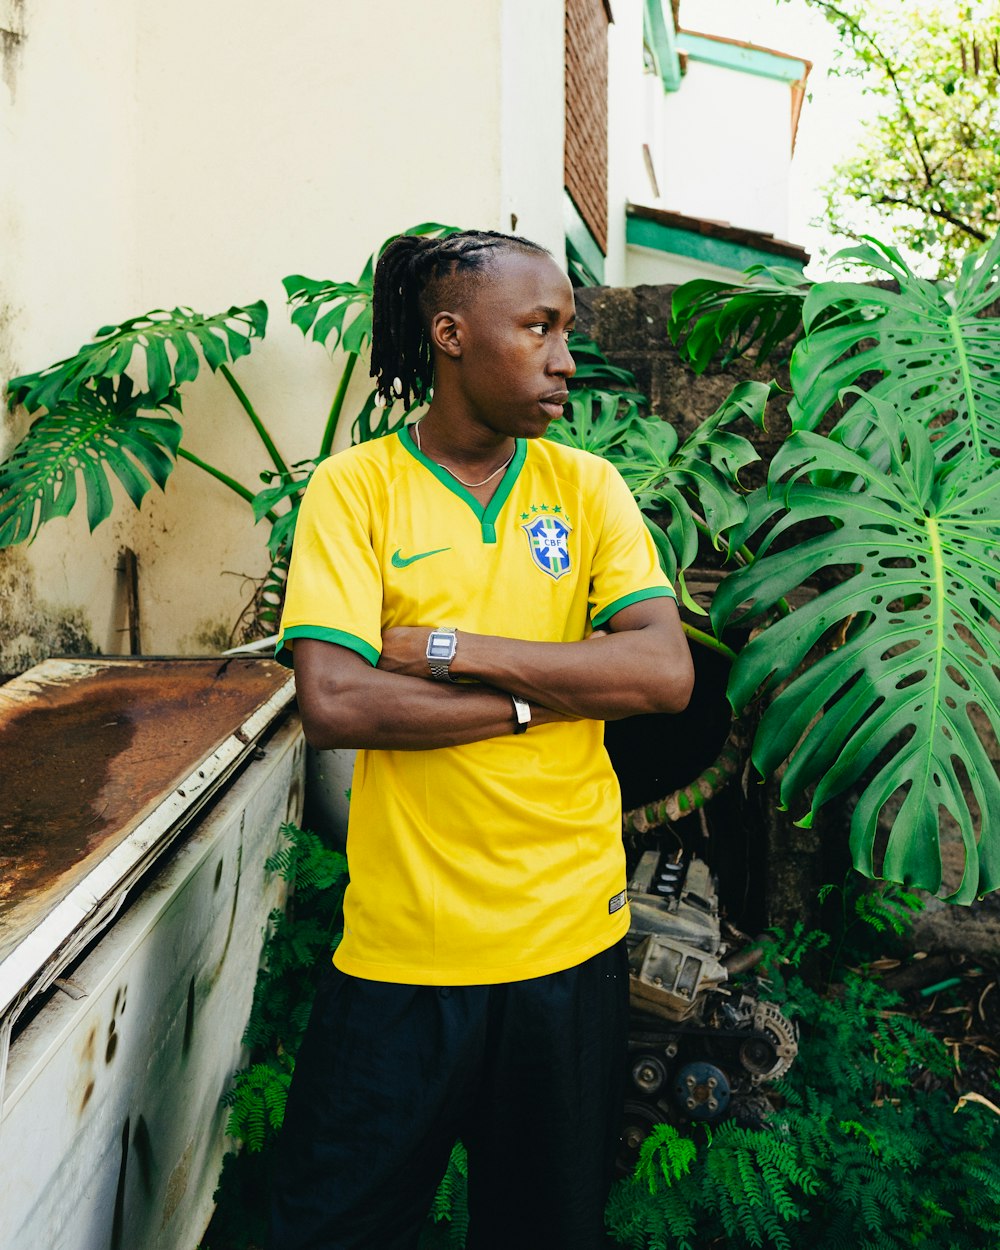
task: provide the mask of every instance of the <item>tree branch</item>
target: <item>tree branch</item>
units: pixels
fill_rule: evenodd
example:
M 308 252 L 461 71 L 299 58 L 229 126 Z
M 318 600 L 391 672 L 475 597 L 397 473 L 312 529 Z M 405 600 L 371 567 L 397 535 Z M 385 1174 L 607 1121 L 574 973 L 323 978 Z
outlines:
M 908 207 L 948 222 L 978 241 L 985 242 L 989 236 L 985 233 L 979 230 L 942 209 L 918 203 L 906 197 L 893 197 L 886 195 L 882 195 L 873 203 L 880 204 L 891 204 Z
M 933 178 L 926 155 L 921 144 L 916 123 L 909 109 L 901 87 L 896 76 L 895 67 L 873 38 L 859 24 L 856 20 L 828 0 L 808 0 L 812 4 L 838 19 L 851 29 L 854 35 L 865 42 L 870 46 L 889 79 L 896 94 L 900 108 L 912 138 L 925 178 L 927 188 L 933 187 Z

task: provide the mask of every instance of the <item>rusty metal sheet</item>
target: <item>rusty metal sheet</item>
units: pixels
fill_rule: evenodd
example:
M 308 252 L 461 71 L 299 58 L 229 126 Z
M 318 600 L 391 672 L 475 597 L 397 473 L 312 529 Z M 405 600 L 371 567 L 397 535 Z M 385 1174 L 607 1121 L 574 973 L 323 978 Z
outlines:
M 253 744 L 244 727 L 271 701 L 284 706 L 293 697 L 289 672 L 273 661 L 241 657 L 204 659 L 107 659 L 48 661 L 0 688 L 0 966 L 7 955 L 134 833 L 168 798 L 183 809 L 186 783 L 194 791 L 201 791 L 222 745 L 232 739 L 236 755 Z M 233 749 L 225 753 L 225 767 L 231 770 L 235 756 Z

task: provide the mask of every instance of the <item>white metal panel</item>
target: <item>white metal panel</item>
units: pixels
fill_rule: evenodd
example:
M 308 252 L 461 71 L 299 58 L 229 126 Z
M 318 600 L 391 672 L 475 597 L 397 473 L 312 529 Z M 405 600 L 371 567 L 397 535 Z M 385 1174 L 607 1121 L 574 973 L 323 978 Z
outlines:
M 11 1046 L 6 1095 L 0 1122 L 0 1246 L 5 1250 L 193 1250 L 207 1225 L 225 1144 L 225 1113 L 218 1102 L 242 1056 L 240 1038 L 247 1019 L 268 912 L 283 901 L 284 883 L 264 873 L 263 860 L 280 844 L 279 824 L 301 816 L 304 746 L 298 721 L 293 718 L 266 743 L 265 751 L 203 816 L 202 821 L 70 975 L 76 999 L 58 991 Z

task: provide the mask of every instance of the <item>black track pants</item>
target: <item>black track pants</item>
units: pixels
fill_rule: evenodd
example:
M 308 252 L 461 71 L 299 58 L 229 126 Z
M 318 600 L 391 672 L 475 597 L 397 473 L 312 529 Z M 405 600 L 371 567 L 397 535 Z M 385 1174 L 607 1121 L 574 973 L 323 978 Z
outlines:
M 627 1029 L 628 981 L 624 942 L 572 969 L 505 985 L 438 988 L 389 984 L 353 978 L 333 969 L 319 991 L 297 1064 L 283 1127 L 273 1212 L 271 1250 L 414 1250 L 454 1141 L 461 1136 L 469 1153 L 470 1228 L 466 1250 L 597 1250 L 605 1245 L 603 1210 L 612 1175 L 621 1114 Z

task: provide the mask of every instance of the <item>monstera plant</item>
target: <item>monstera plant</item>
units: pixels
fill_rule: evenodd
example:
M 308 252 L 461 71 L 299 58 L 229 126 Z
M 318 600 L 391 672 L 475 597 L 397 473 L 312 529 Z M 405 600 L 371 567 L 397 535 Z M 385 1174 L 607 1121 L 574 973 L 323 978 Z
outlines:
M 374 254 L 355 282 L 336 282 L 291 275 L 283 280 L 292 321 L 304 334 L 331 351 L 339 346 L 346 356 L 321 432 L 316 458 L 289 465 L 230 367 L 247 355 L 267 331 L 268 310 L 264 300 L 206 316 L 184 307 L 156 311 L 102 329 L 72 357 L 9 381 L 7 401 L 37 415 L 10 457 L 0 465 L 0 548 L 31 540 L 44 522 L 67 515 L 84 496 L 91 531 L 111 514 L 114 502 L 110 481 L 116 478 L 137 508 L 153 484 L 163 489 L 179 458 L 189 462 L 252 505 L 254 520 L 270 523 L 268 544 L 273 563 L 257 595 L 251 628 L 263 635 L 274 630 L 299 500 L 315 464 L 329 455 L 342 419 L 348 384 L 370 337 Z M 193 453 L 183 444 L 182 390 L 197 379 L 203 362 L 232 388 L 271 465 L 260 476 L 267 485 L 256 491 Z M 363 441 L 397 429 L 407 415 L 398 406 L 378 407 L 373 389 L 352 422 L 352 440 Z M 413 235 L 446 235 L 458 228 L 425 222 L 404 232 Z
M 728 695 L 737 713 L 764 692 L 772 696 L 752 743 L 752 760 L 763 774 L 779 774 L 782 801 L 806 809 L 802 823 L 835 797 L 852 804 L 851 841 L 855 864 L 863 873 L 941 891 L 943 877 L 941 847 L 945 837 L 960 839 L 964 866 L 947 897 L 963 904 L 1000 886 L 1000 831 L 989 818 L 998 809 L 997 740 L 1000 736 L 1000 320 L 987 314 L 1000 293 L 1000 238 L 967 258 L 954 285 L 915 278 L 897 251 L 871 240 L 839 257 L 874 269 L 888 283 L 823 282 L 810 287 L 783 274 L 752 272 L 743 286 L 691 282 L 676 292 L 672 330 L 696 368 L 704 369 L 714 355 L 776 349 L 789 335 L 798 339 L 790 359 L 792 433 L 770 463 L 767 485 L 749 495 L 745 520 L 725 533 L 727 552 L 744 554 L 714 595 L 710 620 L 719 639 L 736 625 L 755 632 L 734 658 Z M 819 574 L 817 594 L 790 611 L 786 598 Z

